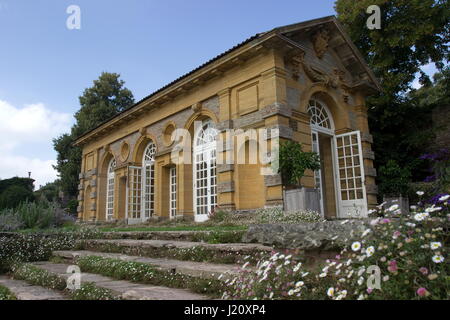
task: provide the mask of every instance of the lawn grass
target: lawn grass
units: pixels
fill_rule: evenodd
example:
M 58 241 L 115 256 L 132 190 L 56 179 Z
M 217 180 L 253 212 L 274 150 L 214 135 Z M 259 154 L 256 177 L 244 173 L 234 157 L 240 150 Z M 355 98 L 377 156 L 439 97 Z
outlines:
M 190 225 L 186 226 L 180 225 L 182 226 L 157 226 L 135 227 L 103 227 L 99 228 L 99 231 L 104 232 L 147 232 L 170 231 L 243 231 L 247 230 L 248 226 L 212 226 Z

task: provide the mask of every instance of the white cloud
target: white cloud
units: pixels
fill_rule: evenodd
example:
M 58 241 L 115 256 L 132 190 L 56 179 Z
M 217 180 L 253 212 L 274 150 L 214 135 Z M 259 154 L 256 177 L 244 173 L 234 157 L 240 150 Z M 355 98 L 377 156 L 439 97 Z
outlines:
M 0 100 L 0 150 L 2 154 L 0 157 L 0 178 L 4 179 L 14 176 L 27 176 L 29 171 L 32 171 L 32 176 L 36 181 L 35 183 L 36 187 L 52 181 L 57 177 L 56 172 L 51 166 L 55 163 L 55 159 L 48 159 L 48 154 L 53 154 L 51 139 L 65 132 L 69 131 L 72 121 L 72 116 L 67 113 L 56 112 L 49 109 L 42 103 L 26 105 L 22 108 L 18 108 L 5 101 Z

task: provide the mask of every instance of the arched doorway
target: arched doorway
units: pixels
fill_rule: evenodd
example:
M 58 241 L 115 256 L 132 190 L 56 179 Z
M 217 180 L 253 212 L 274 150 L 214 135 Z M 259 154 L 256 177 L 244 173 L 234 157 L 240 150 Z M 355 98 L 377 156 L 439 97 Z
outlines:
M 363 217 L 367 215 L 367 204 L 365 187 L 364 182 L 364 171 L 360 131 L 353 131 L 338 135 L 335 134 L 335 127 L 331 112 L 323 101 L 315 98 L 309 101 L 307 112 L 311 115 L 310 121 L 312 140 L 312 149 L 320 155 L 321 161 L 321 169 L 314 173 L 316 185 L 320 193 L 320 201 L 321 213 L 328 218 L 333 217 L 345 218 L 354 217 Z
M 151 140 L 147 146 L 144 152 L 142 162 L 143 167 L 142 182 L 142 189 L 143 199 L 142 203 L 143 213 L 143 220 L 145 221 L 152 217 L 154 213 L 154 203 L 155 193 L 154 182 L 155 172 L 154 168 L 156 149 L 156 145 Z
M 106 200 L 106 220 L 113 220 L 114 216 L 114 202 L 115 180 L 115 175 L 116 161 L 113 157 L 109 163 L 107 171 L 107 179 Z
M 155 186 L 154 182 L 155 178 L 155 171 L 154 164 L 155 166 L 156 144 L 150 139 L 142 153 L 142 166 L 129 166 L 128 198 L 127 215 L 129 225 L 130 224 L 135 224 L 147 221 L 149 219 L 153 216 L 154 212 L 155 196 Z
M 216 140 L 218 133 L 212 120 L 208 119 L 202 121 L 201 125 L 194 134 L 193 167 L 193 200 L 195 217 L 195 221 L 200 222 L 206 221 L 208 218 L 208 214 L 214 210 L 217 204 L 217 188 L 216 165 Z
M 321 169 L 314 172 L 315 186 L 319 192 L 320 210 L 323 217 L 337 217 L 336 191 L 334 175 L 335 176 L 334 146 L 335 128 L 333 119 L 329 110 L 323 102 L 317 99 L 310 99 L 307 110 L 310 116 L 310 122 L 312 141 L 312 151 L 319 154 L 321 161 Z

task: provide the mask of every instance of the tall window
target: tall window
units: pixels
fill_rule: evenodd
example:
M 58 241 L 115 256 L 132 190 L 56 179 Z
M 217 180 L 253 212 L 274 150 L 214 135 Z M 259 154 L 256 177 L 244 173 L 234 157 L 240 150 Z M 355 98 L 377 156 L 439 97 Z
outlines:
M 176 181 L 177 177 L 176 172 L 176 167 L 172 167 L 171 169 L 170 167 L 170 216 L 171 218 L 175 218 L 177 214 L 177 185 Z
M 107 175 L 107 181 L 106 202 L 106 219 L 108 220 L 112 220 L 114 216 L 114 195 L 115 177 L 115 173 L 114 171 L 116 167 L 116 162 L 114 158 L 112 158 L 108 166 Z
M 156 149 L 156 145 L 151 141 L 147 146 L 144 152 L 142 161 L 143 167 L 142 178 L 143 200 L 143 205 L 144 219 L 147 219 L 153 216 L 154 210 L 154 166 Z
M 196 216 L 196 221 L 204 221 L 208 218 L 207 214 L 214 210 L 217 204 L 217 189 L 216 166 L 216 142 L 217 132 L 212 121 L 208 120 L 203 122 L 201 129 L 196 134 L 194 140 L 194 164 L 193 168 L 194 184 L 194 204 Z

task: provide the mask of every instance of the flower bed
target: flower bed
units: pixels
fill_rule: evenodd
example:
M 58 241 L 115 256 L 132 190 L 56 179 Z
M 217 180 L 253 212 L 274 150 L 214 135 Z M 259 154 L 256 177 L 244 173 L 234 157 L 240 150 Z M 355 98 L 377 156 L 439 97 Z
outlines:
M 440 197 L 437 205 L 425 207 L 415 206 L 410 214 L 401 214 L 395 206 L 390 207 L 388 212 L 383 212 L 384 218 L 377 218 L 371 221 L 370 226 L 365 230 L 356 234 L 335 259 L 330 259 L 318 270 L 307 270 L 304 266 L 293 259 L 292 255 L 276 253 L 269 258 L 258 262 L 256 271 L 246 270 L 247 264 L 243 266 L 239 276 L 228 281 L 228 288 L 223 297 L 227 299 L 392 299 L 449 299 L 450 280 L 448 275 L 449 267 L 447 260 L 448 245 L 449 209 L 449 196 L 445 195 Z

